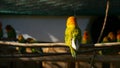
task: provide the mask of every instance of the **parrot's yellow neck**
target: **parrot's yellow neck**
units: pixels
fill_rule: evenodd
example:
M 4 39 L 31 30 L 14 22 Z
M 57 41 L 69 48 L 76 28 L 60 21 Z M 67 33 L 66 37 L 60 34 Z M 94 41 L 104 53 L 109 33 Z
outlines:
M 73 25 L 67 25 L 68 28 L 75 28 L 77 26 Z

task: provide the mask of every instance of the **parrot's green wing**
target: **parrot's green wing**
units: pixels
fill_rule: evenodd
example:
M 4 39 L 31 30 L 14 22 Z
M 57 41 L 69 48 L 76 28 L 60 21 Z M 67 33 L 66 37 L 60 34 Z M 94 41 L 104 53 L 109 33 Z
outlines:
M 73 33 L 71 29 L 70 28 L 66 28 L 65 33 L 65 42 L 67 46 L 69 46 L 72 57 L 76 57 L 76 53 L 74 49 L 72 47 L 72 37 L 73 39 L 72 33 Z
M 78 50 L 80 45 L 82 36 L 81 35 L 81 29 L 80 31 L 79 27 L 76 27 L 73 32 L 72 34 L 73 36 L 74 41 L 76 48 L 73 49 Z
M 15 30 L 10 30 L 12 31 L 7 32 L 8 39 L 13 40 L 17 39 L 16 38 L 16 34 Z

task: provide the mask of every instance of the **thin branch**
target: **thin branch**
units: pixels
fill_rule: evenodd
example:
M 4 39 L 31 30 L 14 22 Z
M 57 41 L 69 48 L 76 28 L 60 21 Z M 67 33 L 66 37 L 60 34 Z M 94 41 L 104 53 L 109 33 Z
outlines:
M 101 38 L 104 31 L 107 19 L 109 7 L 109 0 L 107 0 L 107 3 L 105 16 L 102 29 L 101 30 L 99 37 L 97 41 L 97 43 L 99 43 Z

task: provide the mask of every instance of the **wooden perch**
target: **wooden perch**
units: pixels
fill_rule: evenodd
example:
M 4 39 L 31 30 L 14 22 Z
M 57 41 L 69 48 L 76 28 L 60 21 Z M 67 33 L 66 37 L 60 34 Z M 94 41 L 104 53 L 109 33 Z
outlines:
M 112 42 L 110 43 L 98 43 L 93 45 L 97 47 L 106 46 L 116 46 L 120 45 L 120 42 Z
M 38 46 L 45 47 L 66 47 L 65 43 L 22 43 L 14 42 L 4 41 L 0 41 L 0 46 L 4 45 L 7 46 L 17 46 L 30 47 L 34 47 Z M 120 42 L 113 42 L 109 43 L 103 43 L 89 44 L 80 44 L 81 48 L 82 46 L 85 47 L 98 47 L 111 46 L 119 46 L 120 44 Z
M 13 46 L 18 46 L 29 47 L 33 47 L 38 46 L 45 47 L 58 46 L 56 47 L 64 46 L 65 47 L 66 46 L 65 43 L 24 43 L 14 42 L 4 41 L 0 41 L 0 45 Z

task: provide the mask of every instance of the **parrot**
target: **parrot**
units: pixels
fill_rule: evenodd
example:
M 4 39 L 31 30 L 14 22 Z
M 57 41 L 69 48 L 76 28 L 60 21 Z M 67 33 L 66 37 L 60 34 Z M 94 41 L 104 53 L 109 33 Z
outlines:
M 112 48 L 108 48 L 106 49 L 100 50 L 99 53 L 101 55 L 106 55 L 110 54 L 112 50 L 110 49 Z M 102 68 L 110 68 L 110 63 L 107 62 L 103 62 L 102 64 Z M 104 36 L 106 37 L 103 37 L 103 39 L 101 43 L 108 43 L 109 41 L 109 40 L 108 36 Z
M 105 43 L 116 42 L 116 37 L 114 33 L 113 32 L 109 32 L 107 36 L 104 37 L 102 43 Z M 113 48 L 109 48 L 102 50 L 102 54 L 108 55 L 109 54 L 114 54 L 118 52 L 117 50 L 119 49 L 114 50 L 116 49 Z
M 104 36 L 106 37 L 103 37 L 103 39 L 101 43 L 108 43 L 109 41 L 109 40 L 108 36 Z M 106 54 L 111 51 L 109 50 L 100 50 L 99 53 L 101 55 Z
M 117 36 L 116 39 L 117 37 L 117 42 L 120 42 L 120 30 L 118 30 L 117 32 Z
M 81 30 L 78 25 L 76 19 L 76 17 L 75 16 L 71 16 L 69 17 L 68 18 L 66 23 L 65 36 L 65 43 L 70 49 L 71 54 L 73 58 L 76 58 L 77 52 L 79 48 L 81 41 L 82 36 L 81 35 Z
M 86 30 L 85 30 L 82 37 L 81 44 L 91 44 L 92 42 L 91 37 L 88 31 Z M 85 48 L 83 48 L 79 49 L 85 51 L 86 50 L 90 50 L 92 48 L 87 48 L 89 47 Z M 90 54 L 94 52 L 88 52 L 90 53 L 86 53 L 86 54 Z
M 84 31 L 82 38 L 82 39 L 81 43 L 84 44 L 88 44 L 92 43 L 92 41 L 88 32 L 89 31 Z
M 113 32 L 109 32 L 108 35 L 109 42 L 116 42 L 116 37 L 114 33 Z
M 18 42 L 21 43 L 26 43 L 27 42 L 21 33 L 20 35 L 19 33 L 18 38 Z
M 105 36 L 102 41 L 102 43 L 108 43 L 109 41 L 108 37 L 106 36 Z
M 38 41 L 32 38 L 28 38 L 25 40 L 29 43 L 38 43 Z
M 18 42 L 21 43 L 26 43 L 26 41 L 23 36 L 24 35 L 20 34 L 18 36 Z M 19 47 L 19 51 L 18 49 L 19 53 L 25 53 L 26 52 L 26 48 L 24 47 Z
M 0 21 L 0 39 L 4 38 L 3 37 L 3 33 L 2 24 Z
M 116 37 L 114 33 L 113 32 L 109 32 L 108 35 L 103 38 L 102 43 L 104 43 L 115 42 L 116 41 Z M 116 54 L 118 51 L 118 49 L 112 48 L 111 47 L 109 48 L 103 49 L 101 53 L 101 55 L 105 55 Z M 102 64 L 102 68 L 110 68 L 110 63 L 107 62 L 103 62 Z
M 43 52 L 42 48 L 31 48 L 32 53 L 38 53 L 42 54 Z M 38 41 L 32 38 L 28 38 L 26 39 L 27 43 L 38 43 Z
M 6 29 L 7 34 L 7 38 L 10 40 L 16 40 L 16 32 L 14 28 L 10 25 L 6 25 L 5 29 Z

